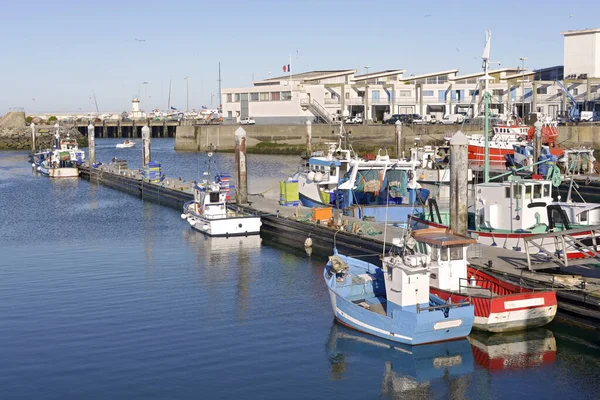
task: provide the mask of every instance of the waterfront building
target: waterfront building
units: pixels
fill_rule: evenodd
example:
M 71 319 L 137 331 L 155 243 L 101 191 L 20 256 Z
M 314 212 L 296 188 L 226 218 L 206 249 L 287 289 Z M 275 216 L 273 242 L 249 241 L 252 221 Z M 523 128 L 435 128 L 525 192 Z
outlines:
M 445 115 L 462 113 L 470 117 L 478 117 L 483 111 L 482 93 L 484 72 L 460 75 L 458 69 L 448 70 L 417 75 L 408 75 L 404 69 L 393 69 L 362 74 L 355 69 L 340 70 L 315 71 L 286 75 L 252 82 L 254 86 L 222 89 L 223 116 L 226 122 L 238 122 L 243 118 L 251 117 L 258 123 L 303 123 L 308 120 L 329 123 L 340 120 L 343 110 L 348 110 L 350 116 L 359 116 L 378 123 L 393 114 L 411 114 L 428 115 L 440 120 Z M 489 88 L 492 96 L 491 112 L 502 116 L 515 115 L 524 116 L 534 112 L 555 118 L 565 114 L 572 106 L 571 101 L 556 81 L 560 81 L 578 104 L 580 110 L 600 112 L 600 28 L 587 30 L 563 32 L 565 44 L 564 65 L 531 70 L 521 67 L 509 67 L 488 71 L 491 78 Z

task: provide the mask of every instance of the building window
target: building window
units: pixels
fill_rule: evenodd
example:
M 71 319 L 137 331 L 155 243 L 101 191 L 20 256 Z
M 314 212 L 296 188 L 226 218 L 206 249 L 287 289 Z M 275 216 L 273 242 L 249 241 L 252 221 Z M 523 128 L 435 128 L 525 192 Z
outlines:
M 434 91 L 432 90 L 423 90 L 422 92 L 424 97 L 434 97 Z
M 492 91 L 492 95 L 497 96 L 502 96 L 504 92 L 504 90 L 502 89 L 493 89 Z
M 259 93 L 257 92 L 255 92 L 250 94 L 250 101 L 259 101 Z
M 547 87 L 539 87 L 536 89 L 536 93 L 539 95 L 546 95 L 547 93 Z
M 345 99 L 350 99 L 350 94 L 351 93 L 347 92 L 345 94 Z
M 577 94 L 578 96 L 578 88 L 574 88 L 573 90 L 572 88 L 572 95 L 576 96 Z
M 357 91 L 357 95 L 360 97 L 364 97 L 365 93 L 364 91 Z
M 268 92 L 261 92 L 259 97 L 260 101 L 269 101 L 270 99 L 270 93 Z
M 227 94 L 227 102 L 230 103 L 232 102 L 232 94 Z
M 399 90 L 398 94 L 400 98 L 401 97 L 411 97 L 411 91 L 409 90 Z
M 228 111 L 228 118 L 233 118 L 233 112 L 232 111 Z
M 440 84 L 446 83 L 448 80 L 448 79 L 447 75 L 442 75 L 444 76 L 438 76 L 437 79 L 437 83 Z
M 237 92 L 234 96 L 234 102 L 239 102 L 240 100 L 240 94 L 238 93 Z
M 457 84 L 466 84 L 467 82 L 467 81 L 463 79 L 464 80 L 458 80 L 454 82 Z
M 476 96 L 480 95 L 479 94 L 479 90 L 477 89 L 473 90 L 469 90 L 469 94 L 471 97 Z
M 379 101 L 380 99 L 380 91 L 378 90 L 372 90 L 372 99 L 375 101 Z
M 273 101 L 277 101 L 281 100 L 280 96 L 280 92 L 271 92 L 271 100 Z
M 446 98 L 446 90 L 439 90 L 438 93 L 438 101 L 443 102 L 445 102 Z
M 426 83 L 429 84 L 437 84 L 437 77 L 430 77 L 426 79 Z
M 466 83 L 469 84 L 476 84 L 477 82 L 477 78 L 470 78 L 466 80 Z
M 291 91 L 287 91 L 285 92 L 281 92 L 281 100 L 288 101 L 292 99 L 292 96 Z

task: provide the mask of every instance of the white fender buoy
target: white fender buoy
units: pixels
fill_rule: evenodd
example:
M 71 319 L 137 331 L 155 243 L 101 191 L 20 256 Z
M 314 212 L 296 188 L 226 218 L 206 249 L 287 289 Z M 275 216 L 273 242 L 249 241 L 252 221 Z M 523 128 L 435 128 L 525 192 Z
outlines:
M 307 180 L 309 181 L 313 181 L 315 176 L 315 172 L 314 171 L 310 171 L 307 176 Z
M 182 217 L 180 218 L 184 220 L 187 219 L 187 215 L 183 213 L 182 213 L 180 217 Z
M 36 165 L 35 164 L 35 163 L 33 163 L 31 164 L 34 169 Z
M 303 247 L 308 248 L 312 247 L 313 242 L 311 237 L 309 237 L 305 240 L 304 245 L 305 246 Z

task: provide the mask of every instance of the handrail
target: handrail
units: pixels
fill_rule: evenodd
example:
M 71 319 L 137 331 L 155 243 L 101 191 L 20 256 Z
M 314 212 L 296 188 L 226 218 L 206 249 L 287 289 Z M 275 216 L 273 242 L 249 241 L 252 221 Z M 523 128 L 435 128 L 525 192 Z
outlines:
M 448 303 L 440 305 L 426 307 L 422 307 L 418 304 L 416 305 L 417 311 L 418 314 L 422 311 L 429 311 L 447 308 L 456 308 L 471 305 L 472 303 L 470 298 L 469 296 L 469 300 L 464 302 L 452 303 Z

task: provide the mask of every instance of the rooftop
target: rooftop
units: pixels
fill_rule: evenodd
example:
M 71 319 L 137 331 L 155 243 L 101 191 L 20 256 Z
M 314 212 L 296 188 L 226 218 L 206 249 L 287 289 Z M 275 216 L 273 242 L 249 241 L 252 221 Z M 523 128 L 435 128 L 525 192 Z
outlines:
M 345 75 L 351 75 L 357 71 L 353 69 L 347 69 L 345 70 L 333 70 L 311 71 L 302 73 L 287 75 L 276 77 L 270 78 L 263 80 L 255 81 L 254 84 L 275 84 L 281 81 L 293 80 L 298 81 L 309 81 L 316 80 L 338 76 Z
M 561 32 L 561 35 L 566 36 L 570 36 L 588 34 L 596 33 L 600 33 L 600 28 L 588 28 L 590 29 L 575 30 L 571 30 L 563 32 Z
M 429 73 L 417 75 L 412 75 L 408 77 L 404 77 L 401 81 L 407 81 L 432 77 L 451 74 L 456 73 L 460 70 L 456 69 L 451 69 L 453 70 L 448 70 L 444 71 Z
M 399 75 L 404 73 L 406 71 L 403 69 L 399 69 L 395 70 L 387 70 L 369 73 L 368 74 L 356 75 L 354 76 L 354 80 L 362 80 L 381 77 L 395 75 Z

